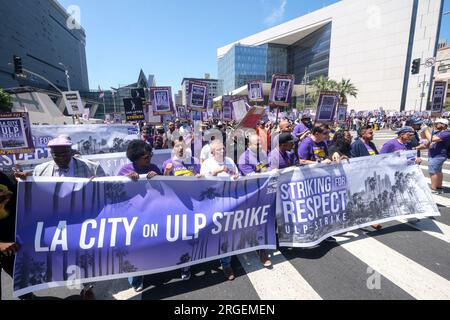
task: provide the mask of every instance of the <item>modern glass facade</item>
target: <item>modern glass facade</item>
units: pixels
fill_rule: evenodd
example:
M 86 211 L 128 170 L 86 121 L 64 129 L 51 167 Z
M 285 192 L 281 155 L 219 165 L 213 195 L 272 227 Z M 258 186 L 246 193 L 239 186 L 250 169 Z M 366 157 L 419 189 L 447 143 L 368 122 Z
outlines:
M 308 74 L 310 81 L 321 76 L 328 76 L 330 53 L 331 27 L 331 22 L 323 27 L 307 36 L 307 37 L 288 47 L 288 67 L 289 73 L 295 74 L 296 80 L 297 83 L 301 83 L 304 77 L 306 68 L 308 68 Z
M 8 65 L 13 59 L 13 54 L 22 57 L 23 68 L 27 69 L 44 77 L 63 90 L 67 89 L 65 70 L 59 63 L 63 63 L 69 70 L 71 90 L 89 91 L 88 75 L 85 50 L 86 40 L 85 30 L 81 29 L 69 30 L 66 24 L 68 16 L 64 8 L 59 5 L 56 0 L 28 0 L 14 1 L 0 0 L 0 87 L 9 88 L 23 86 L 28 86 L 51 90 L 55 90 L 48 83 L 37 77 L 29 75 L 26 80 L 21 79 L 17 80 L 13 79 L 14 68 Z
M 262 80 L 266 82 L 271 82 L 272 75 L 276 73 L 286 73 L 295 74 L 297 84 L 302 82 L 305 72 L 305 68 L 308 67 L 309 79 L 312 80 L 320 76 L 328 76 L 330 50 L 331 28 L 331 22 L 293 45 L 266 44 L 259 46 L 246 46 L 238 44 L 233 46 L 218 62 L 218 77 L 224 81 L 224 94 L 246 85 L 249 81 L 256 80 Z

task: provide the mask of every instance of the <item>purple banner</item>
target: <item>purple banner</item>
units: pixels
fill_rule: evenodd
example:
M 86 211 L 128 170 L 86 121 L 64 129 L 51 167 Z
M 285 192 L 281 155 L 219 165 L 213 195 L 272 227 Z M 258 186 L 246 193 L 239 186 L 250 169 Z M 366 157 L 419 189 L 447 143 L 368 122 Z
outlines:
M 227 96 L 227 95 L 222 97 L 222 117 L 224 121 L 232 121 L 233 119 L 233 111 L 232 100 L 232 96 Z
M 134 182 L 126 178 L 105 178 L 92 181 L 81 179 L 38 178 L 19 183 L 18 192 L 17 227 L 17 242 L 22 246 L 16 257 L 14 273 L 14 293 L 16 297 L 30 292 L 53 287 L 138 276 L 174 270 L 225 257 L 261 249 L 275 249 L 275 209 L 277 177 L 266 175 L 238 180 L 184 178 L 158 178 Z

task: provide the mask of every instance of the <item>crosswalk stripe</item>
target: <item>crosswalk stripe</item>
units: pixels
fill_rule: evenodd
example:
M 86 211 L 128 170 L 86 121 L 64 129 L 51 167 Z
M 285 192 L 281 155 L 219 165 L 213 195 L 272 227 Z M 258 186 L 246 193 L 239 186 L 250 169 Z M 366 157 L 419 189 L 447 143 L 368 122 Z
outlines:
M 444 206 L 450 207 L 450 198 L 443 197 L 438 195 L 433 195 L 433 198 L 436 203 L 441 205 Z
M 405 219 L 399 219 L 398 221 L 425 233 L 445 242 L 450 243 L 450 226 L 435 220 L 430 219 L 426 219 L 415 222 L 409 221 Z
M 323 300 L 320 296 L 301 275 L 294 267 L 282 254 L 278 252 L 271 257 L 274 268 L 270 270 L 263 267 L 255 252 L 238 256 L 239 260 L 258 295 L 263 300 Z
M 359 236 L 355 234 L 348 233 L 340 237 L 336 237 L 341 246 L 360 260 L 382 275 L 396 285 L 418 300 L 446 300 L 450 299 L 450 281 L 440 276 L 378 241 L 373 238 L 363 235 Z

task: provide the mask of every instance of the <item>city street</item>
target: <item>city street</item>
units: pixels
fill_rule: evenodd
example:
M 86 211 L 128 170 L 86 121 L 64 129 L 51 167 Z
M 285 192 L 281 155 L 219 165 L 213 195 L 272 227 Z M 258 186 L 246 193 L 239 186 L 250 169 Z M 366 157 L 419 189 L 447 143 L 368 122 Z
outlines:
M 138 294 L 128 285 L 127 279 L 97 283 L 94 288 L 97 299 L 114 300 L 156 300 L 165 299 L 240 300 L 279 299 L 283 300 L 338 299 L 375 300 L 398 299 L 402 300 L 417 299 L 450 299 L 450 161 L 446 161 L 444 171 L 446 194 L 434 197 L 442 216 L 434 219 L 399 221 L 384 224 L 382 231 L 360 230 L 337 236 L 337 243 L 325 242 L 319 246 L 311 249 L 284 249 L 271 253 L 273 269 L 263 269 L 255 253 L 247 254 L 234 257 L 232 262 L 237 278 L 232 282 L 226 281 L 217 261 L 199 265 L 192 268 L 192 278 L 188 281 L 181 281 L 179 271 L 147 276 L 145 280 L 145 291 Z M 37 298 L 54 299 L 78 299 L 79 290 L 70 290 L 63 288 L 35 292 Z M 385 142 L 395 137 L 395 132 L 388 130 L 375 132 L 375 142 L 379 150 Z M 4 299 L 12 299 L 11 279 L 2 273 L 3 290 L 2 295 Z M 427 163 L 427 151 L 423 155 L 424 162 L 421 167 L 428 182 Z

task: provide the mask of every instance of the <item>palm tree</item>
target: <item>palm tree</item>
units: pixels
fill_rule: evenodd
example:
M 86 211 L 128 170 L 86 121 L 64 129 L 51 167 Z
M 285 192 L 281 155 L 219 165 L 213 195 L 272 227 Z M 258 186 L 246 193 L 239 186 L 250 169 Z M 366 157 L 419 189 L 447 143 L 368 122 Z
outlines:
M 337 88 L 337 84 L 334 80 L 330 80 L 328 77 L 320 76 L 312 81 L 313 91 L 314 89 L 313 95 L 313 99 L 316 101 L 319 96 L 321 91 L 327 91 L 334 90 Z
M 344 80 L 346 79 L 342 79 L 340 83 L 337 84 L 336 89 L 339 92 L 340 96 L 340 103 L 342 104 L 346 104 L 347 102 L 347 98 L 350 96 L 356 98 L 358 94 L 358 89 L 352 84 L 350 79 Z

